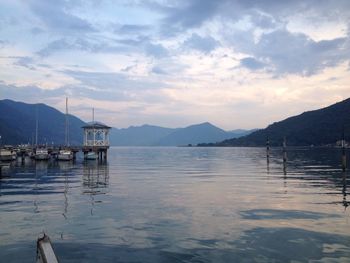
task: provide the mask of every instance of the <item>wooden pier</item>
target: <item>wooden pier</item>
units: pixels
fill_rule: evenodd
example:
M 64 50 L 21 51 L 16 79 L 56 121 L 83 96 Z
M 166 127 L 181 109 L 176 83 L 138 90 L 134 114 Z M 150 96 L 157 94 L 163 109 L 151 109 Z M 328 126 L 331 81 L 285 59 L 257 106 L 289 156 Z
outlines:
M 19 145 L 14 147 L 10 145 L 10 149 L 8 151 L 11 155 L 8 161 L 12 161 L 12 152 L 16 158 L 21 158 L 23 162 L 26 157 L 34 157 L 38 149 L 45 149 L 46 154 L 47 156 L 46 160 L 52 157 L 57 158 L 59 156 L 60 150 L 66 150 L 70 151 L 73 155 L 73 159 L 76 159 L 77 152 L 83 152 L 84 159 L 92 160 L 96 159 L 101 160 L 106 160 L 109 147 L 109 133 L 110 127 L 100 122 L 92 121 L 83 126 L 84 135 L 83 146 L 69 146 L 68 138 L 66 134 L 65 145 Z

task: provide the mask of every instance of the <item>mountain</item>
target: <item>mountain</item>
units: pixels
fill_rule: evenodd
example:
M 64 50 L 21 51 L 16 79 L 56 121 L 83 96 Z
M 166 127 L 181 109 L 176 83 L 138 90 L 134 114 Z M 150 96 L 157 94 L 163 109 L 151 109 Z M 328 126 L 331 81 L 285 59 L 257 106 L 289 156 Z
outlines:
M 44 104 L 30 104 L 4 99 L 6 100 L 0 100 L 0 134 L 2 137 L 2 144 L 15 144 L 35 142 L 36 118 L 36 112 L 38 115 L 38 143 L 43 144 L 47 143 L 64 144 L 65 136 L 65 114 L 51 107 Z M 83 138 L 83 133 L 81 127 L 86 124 L 76 116 L 68 115 L 69 125 L 70 145 L 77 145 L 82 144 Z
M 288 145 L 298 146 L 319 145 L 335 144 L 336 141 L 342 139 L 342 131 L 344 125 L 345 138 L 348 142 L 350 139 L 350 98 L 345 100 L 321 109 L 305 112 L 299 115 L 288 118 L 282 121 L 273 123 L 266 128 L 254 132 L 246 136 L 225 140 L 219 143 L 209 145 L 212 146 L 262 146 L 266 144 L 267 136 L 269 139 L 270 145 L 274 146 L 281 145 L 284 136 L 286 137 Z M 206 144 L 201 144 L 198 146 L 209 146 Z
M 156 144 L 162 146 L 167 146 L 195 144 L 202 142 L 217 142 L 232 137 L 232 134 L 221 129 L 207 122 L 201 124 L 193 125 L 183 128 L 176 129 L 175 131 L 164 137 L 159 140 Z
M 232 138 L 242 136 L 251 132 L 248 130 L 236 130 L 228 132 L 221 129 L 207 122 L 201 124 L 193 125 L 183 128 L 166 128 L 152 125 L 132 126 L 128 128 L 121 129 L 113 128 L 110 133 L 110 141 L 112 146 L 177 146 L 190 144 L 194 145 L 200 142 L 218 142 L 228 138 Z
M 38 114 L 38 122 L 39 126 L 38 133 L 38 143 L 43 144 L 47 143 L 64 144 L 65 132 L 65 114 L 51 107 L 44 104 L 30 104 L 8 100 L 0 100 L 0 134 L 2 137 L 2 144 L 12 144 L 31 143 L 35 141 L 36 111 Z M 125 129 L 112 128 L 110 132 L 110 142 L 111 146 L 175 146 L 192 144 L 196 144 L 200 142 L 218 142 L 227 139 L 245 135 L 251 131 L 245 130 L 236 130 L 227 132 L 207 122 L 201 124 L 193 125 L 183 128 L 166 128 L 157 126 L 147 125 L 136 127 L 132 126 Z M 69 115 L 69 132 L 71 145 L 81 145 L 83 141 L 83 133 L 81 127 L 85 125 L 83 121 L 73 115 Z
M 161 138 L 165 137 L 177 129 L 165 128 L 157 126 L 147 125 L 142 126 L 136 127 L 132 126 L 128 128 L 119 129 L 113 128 L 110 133 L 110 141 L 111 145 L 116 146 L 148 146 L 157 145 L 157 143 Z

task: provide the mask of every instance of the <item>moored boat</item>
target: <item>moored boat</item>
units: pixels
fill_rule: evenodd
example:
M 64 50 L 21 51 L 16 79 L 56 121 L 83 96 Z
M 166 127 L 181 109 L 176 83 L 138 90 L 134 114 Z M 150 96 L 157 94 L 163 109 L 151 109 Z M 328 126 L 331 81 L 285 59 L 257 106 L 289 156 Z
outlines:
M 7 148 L 0 148 L 0 160 L 3 161 L 12 161 L 13 159 L 13 153 L 11 149 Z
M 89 152 L 85 155 L 85 160 L 96 160 L 97 158 L 97 154 L 95 152 L 91 151 Z
M 37 150 L 36 148 L 35 156 L 35 160 L 47 160 L 51 157 L 50 156 L 47 149 L 45 148 L 38 148 Z
M 57 156 L 57 160 L 64 161 L 68 161 L 73 160 L 74 156 L 74 155 L 71 149 L 68 148 L 69 144 L 69 128 L 68 109 L 68 98 L 66 98 L 66 105 L 65 124 L 65 148 L 61 149 L 58 153 Z
M 68 149 L 62 149 L 64 150 L 60 150 L 57 156 L 57 160 L 64 161 L 68 161 L 73 160 L 73 158 L 74 156 L 72 151 Z

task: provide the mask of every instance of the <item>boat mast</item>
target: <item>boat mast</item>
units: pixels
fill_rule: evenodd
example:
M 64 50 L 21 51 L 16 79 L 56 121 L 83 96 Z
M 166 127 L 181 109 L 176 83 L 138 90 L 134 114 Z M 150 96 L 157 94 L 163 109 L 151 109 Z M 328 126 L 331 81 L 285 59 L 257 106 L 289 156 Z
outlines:
M 95 126 L 94 123 L 94 106 L 92 109 L 92 123 L 93 127 Z M 93 146 L 95 146 L 95 128 L 93 128 L 93 142 Z
M 92 122 L 94 122 L 94 108 L 92 108 Z
M 65 146 L 69 146 L 69 126 L 68 111 L 68 97 L 66 97 L 66 107 L 65 122 Z
M 35 146 L 39 145 L 38 144 L 38 106 L 36 103 L 36 127 L 35 142 Z

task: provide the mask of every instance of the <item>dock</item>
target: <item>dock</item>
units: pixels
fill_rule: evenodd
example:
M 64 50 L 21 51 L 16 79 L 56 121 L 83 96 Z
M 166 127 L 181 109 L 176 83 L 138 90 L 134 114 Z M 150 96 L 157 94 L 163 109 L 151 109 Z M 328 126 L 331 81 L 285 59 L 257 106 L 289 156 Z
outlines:
M 94 121 L 88 123 L 82 127 L 83 131 L 83 144 L 79 146 L 76 145 L 72 146 L 69 145 L 68 132 L 66 131 L 65 144 L 63 145 L 38 145 L 36 140 L 36 145 L 20 145 L 14 146 L 0 147 L 0 149 L 6 149 L 6 155 L 7 161 L 13 161 L 12 157 L 19 158 L 23 160 L 28 156 L 30 157 L 34 157 L 38 149 L 45 149 L 45 154 L 51 157 L 57 157 L 61 149 L 62 150 L 69 150 L 73 155 L 73 159 L 76 159 L 76 154 L 83 151 L 84 159 L 90 159 L 106 160 L 109 147 L 109 131 L 112 128 L 100 122 Z M 0 151 L 0 161 L 5 158 Z M 67 126 L 66 124 L 66 129 L 67 131 Z M 49 159 L 48 157 L 44 159 Z

